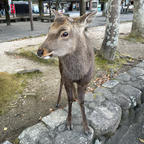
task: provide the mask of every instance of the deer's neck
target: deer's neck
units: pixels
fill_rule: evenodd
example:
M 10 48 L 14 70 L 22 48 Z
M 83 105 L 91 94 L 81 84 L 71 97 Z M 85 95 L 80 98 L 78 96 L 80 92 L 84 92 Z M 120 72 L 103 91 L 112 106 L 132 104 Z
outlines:
M 71 54 L 69 54 L 61 58 L 60 59 L 60 60 L 62 64 L 63 70 L 62 74 L 66 77 L 72 80 L 78 80 L 82 79 L 86 74 L 87 76 L 87 74 L 93 66 L 94 62 L 94 58 L 93 58 L 94 56 L 92 47 L 90 47 L 89 42 L 86 38 L 85 36 L 83 37 L 79 37 L 77 40 L 76 46 L 76 50 Z

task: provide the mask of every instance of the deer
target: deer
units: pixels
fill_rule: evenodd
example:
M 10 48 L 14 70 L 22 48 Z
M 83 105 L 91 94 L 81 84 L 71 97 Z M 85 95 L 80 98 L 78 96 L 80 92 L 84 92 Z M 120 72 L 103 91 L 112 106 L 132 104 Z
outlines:
M 61 79 L 60 88 L 57 104 L 59 104 L 59 101 L 61 97 L 61 93 L 62 85 L 64 85 L 67 94 L 68 104 L 68 114 L 66 120 L 66 127 L 68 130 L 72 130 L 72 104 L 74 100 L 74 91 L 75 87 L 74 84 L 78 85 L 77 86 L 77 93 L 78 103 L 79 103 L 83 121 L 83 129 L 85 134 L 88 135 L 90 132 L 90 128 L 89 128 L 85 112 L 84 101 L 85 93 L 88 86 L 88 85 L 93 77 L 94 73 L 94 51 L 91 45 L 90 40 L 86 33 L 87 31 L 88 25 L 92 20 L 92 19 L 96 13 L 97 12 L 94 12 L 88 13 L 76 18 L 72 18 L 64 15 L 54 10 L 52 10 L 55 16 L 54 22 L 50 26 L 48 31 L 48 35 L 46 39 L 37 50 L 37 55 L 42 58 L 44 58 L 48 56 L 51 57 L 58 57 L 59 61 L 59 70 L 61 75 Z

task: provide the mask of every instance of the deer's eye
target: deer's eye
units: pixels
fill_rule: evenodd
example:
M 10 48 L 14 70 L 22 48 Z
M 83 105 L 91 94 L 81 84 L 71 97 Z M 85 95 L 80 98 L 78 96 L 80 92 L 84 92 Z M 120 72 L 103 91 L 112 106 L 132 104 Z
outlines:
M 68 32 L 63 32 L 65 33 L 62 33 L 61 37 L 67 37 L 68 36 Z

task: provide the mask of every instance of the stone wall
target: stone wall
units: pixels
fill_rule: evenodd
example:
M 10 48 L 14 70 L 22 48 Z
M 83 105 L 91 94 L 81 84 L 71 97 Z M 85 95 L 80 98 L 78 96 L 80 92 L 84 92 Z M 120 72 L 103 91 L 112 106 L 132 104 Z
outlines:
M 20 144 L 94 144 L 137 144 L 142 139 L 141 134 L 144 134 L 144 127 L 143 123 L 144 113 L 142 110 L 144 107 L 143 103 L 144 101 L 144 60 L 135 67 L 128 71 L 120 74 L 112 80 L 106 82 L 102 86 L 95 89 L 94 93 L 89 93 L 91 92 L 86 93 L 85 98 L 85 103 L 86 113 L 90 128 L 91 132 L 87 137 L 84 133 L 83 135 L 82 119 L 81 115 L 80 108 L 77 102 L 73 102 L 72 115 L 73 130 L 69 131 L 65 128 L 65 123 L 67 115 L 67 106 L 63 109 L 59 109 L 53 112 L 47 116 L 42 118 L 41 122 L 24 130 L 18 137 Z M 8 141 L 2 144 L 9 144 Z M 139 133 L 135 131 L 138 129 Z

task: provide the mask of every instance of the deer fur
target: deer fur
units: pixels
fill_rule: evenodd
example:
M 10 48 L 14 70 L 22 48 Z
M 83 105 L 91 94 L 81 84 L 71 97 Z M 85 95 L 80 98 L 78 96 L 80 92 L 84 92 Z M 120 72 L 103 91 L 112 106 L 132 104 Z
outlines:
M 86 34 L 88 24 L 95 13 L 89 13 L 77 18 L 70 18 L 58 13 L 57 11 L 53 11 L 54 15 L 55 13 L 55 18 L 54 23 L 50 26 L 47 37 L 43 44 L 40 47 L 37 52 L 38 56 L 44 57 L 49 55 L 52 56 L 57 56 L 59 59 L 59 66 L 61 77 L 60 91 L 57 103 L 59 103 L 61 93 L 62 85 L 64 84 L 68 99 L 68 114 L 66 124 L 67 128 L 71 130 L 72 128 L 71 123 L 72 117 L 71 115 L 73 98 L 75 94 L 74 93 L 74 88 L 75 90 L 74 83 L 78 84 L 77 85 L 77 93 L 78 101 L 80 105 L 83 121 L 83 125 L 84 131 L 87 135 L 89 133 L 89 129 L 85 113 L 84 104 L 84 98 L 86 89 L 88 84 L 92 78 L 93 77 L 94 67 L 94 52 L 89 39 Z

